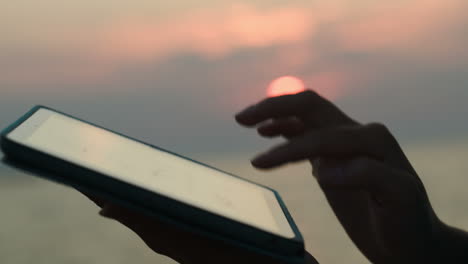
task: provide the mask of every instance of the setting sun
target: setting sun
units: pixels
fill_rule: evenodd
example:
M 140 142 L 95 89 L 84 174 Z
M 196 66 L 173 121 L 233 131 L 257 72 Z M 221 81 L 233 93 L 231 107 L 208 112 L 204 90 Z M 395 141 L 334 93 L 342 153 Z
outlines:
M 299 93 L 305 90 L 305 86 L 303 82 L 303 81 L 296 77 L 292 76 L 284 76 L 276 79 L 271 82 L 268 88 L 268 89 L 267 93 L 269 97 L 275 97 L 284 95 L 293 94 Z

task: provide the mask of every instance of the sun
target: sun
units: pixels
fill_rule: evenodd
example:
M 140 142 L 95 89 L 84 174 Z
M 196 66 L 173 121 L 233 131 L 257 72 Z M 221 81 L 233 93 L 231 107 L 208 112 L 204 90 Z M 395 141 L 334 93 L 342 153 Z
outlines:
M 275 97 L 279 96 L 299 93 L 305 91 L 305 86 L 302 80 L 296 77 L 292 76 L 282 76 L 272 81 L 269 86 L 267 90 L 267 95 L 270 97 Z

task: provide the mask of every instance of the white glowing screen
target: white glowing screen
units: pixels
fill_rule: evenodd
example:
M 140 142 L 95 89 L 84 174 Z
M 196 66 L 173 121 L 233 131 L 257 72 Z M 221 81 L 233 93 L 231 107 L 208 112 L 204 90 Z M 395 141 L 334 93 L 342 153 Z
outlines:
M 40 109 L 20 126 L 8 135 L 9 139 L 68 161 L 143 188 L 211 212 L 287 238 L 293 238 L 294 234 L 273 192 L 267 189 L 193 162 L 156 149 L 111 132 L 47 109 Z

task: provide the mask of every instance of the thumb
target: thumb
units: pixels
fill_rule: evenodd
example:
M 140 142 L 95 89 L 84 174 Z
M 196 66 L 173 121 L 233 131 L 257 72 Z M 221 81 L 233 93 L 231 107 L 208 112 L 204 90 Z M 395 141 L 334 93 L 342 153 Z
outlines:
M 122 207 L 118 205 L 111 203 L 105 203 L 102 207 L 99 213 L 101 216 L 112 219 L 116 220 L 132 229 L 134 229 L 133 227 L 138 225 L 137 223 L 141 220 L 141 216 L 134 212 L 128 209 Z
M 106 203 L 101 206 L 101 210 L 99 211 L 99 215 L 103 216 L 103 217 L 115 219 L 116 217 L 117 219 L 120 214 L 119 211 L 114 205 L 107 203 Z

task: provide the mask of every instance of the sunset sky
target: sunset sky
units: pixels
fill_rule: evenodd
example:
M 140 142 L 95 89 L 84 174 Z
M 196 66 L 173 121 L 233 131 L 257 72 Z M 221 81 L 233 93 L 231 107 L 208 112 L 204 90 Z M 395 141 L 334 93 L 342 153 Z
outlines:
M 249 151 L 268 142 L 257 139 L 255 134 L 237 126 L 232 117 L 236 111 L 265 97 L 270 83 L 281 76 L 297 76 L 306 85 L 335 102 L 353 117 L 364 122 L 379 121 L 387 123 L 397 136 L 405 142 L 467 138 L 468 132 L 468 21 L 466 0 L 409 0 L 379 1 L 360 0 L 270 1 L 263 0 L 249 1 L 194 1 L 52 0 L 17 0 L 4 2 L 0 11 L 0 127 L 4 127 L 35 104 L 44 104 L 155 144 L 183 153 Z

